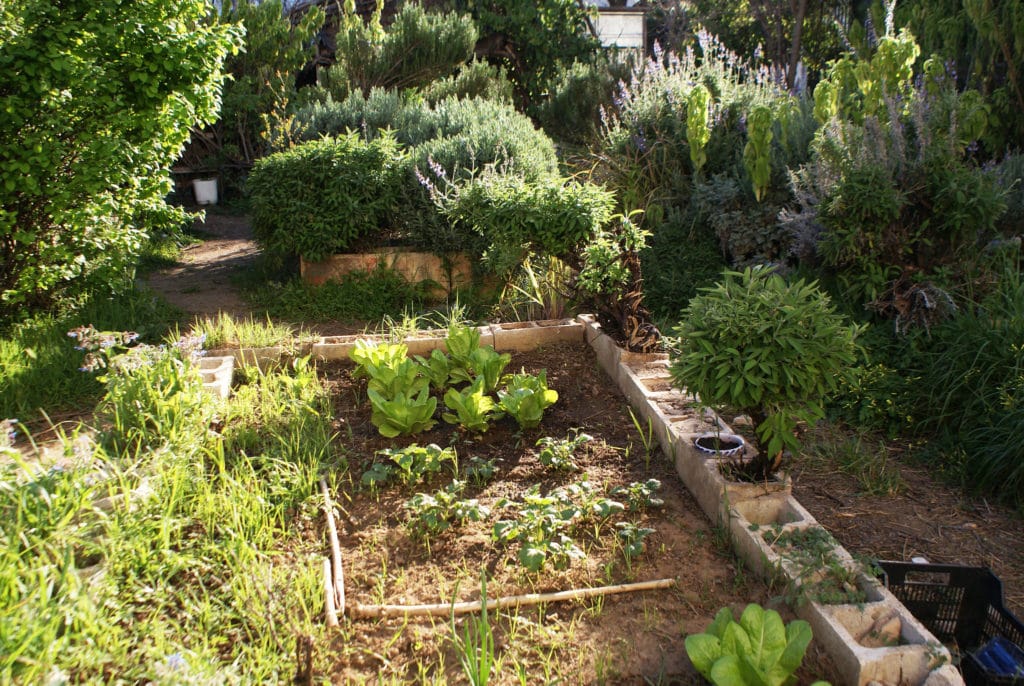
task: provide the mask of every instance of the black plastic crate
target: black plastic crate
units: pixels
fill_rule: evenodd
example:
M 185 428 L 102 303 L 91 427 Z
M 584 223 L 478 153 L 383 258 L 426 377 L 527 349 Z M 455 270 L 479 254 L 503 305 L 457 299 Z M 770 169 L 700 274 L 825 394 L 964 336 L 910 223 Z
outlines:
M 941 641 L 961 654 L 960 668 L 968 686 L 1000 685 L 1024 686 L 1024 675 L 1006 675 L 989 670 L 973 655 L 980 648 L 990 648 L 989 642 L 1000 636 L 1018 647 L 1024 646 L 1024 624 L 1003 606 L 1002 582 L 988 568 L 951 565 L 880 561 L 879 565 L 885 573 L 885 586 Z

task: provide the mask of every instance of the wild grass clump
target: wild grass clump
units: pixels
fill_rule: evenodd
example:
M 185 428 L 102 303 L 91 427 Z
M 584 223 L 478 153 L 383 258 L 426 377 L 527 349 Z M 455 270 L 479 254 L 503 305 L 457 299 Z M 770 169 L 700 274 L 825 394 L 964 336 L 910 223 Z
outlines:
M 915 416 L 919 418 L 917 429 L 920 435 L 934 437 L 929 453 L 937 455 L 945 470 L 960 480 L 968 491 L 992 493 L 1013 504 L 1024 505 L 1024 463 L 1021 459 L 1021 446 L 1024 439 L 1024 317 L 1024 281 L 1021 277 L 1018 254 L 1001 279 L 997 290 L 975 307 L 971 307 L 949 321 L 934 328 L 917 363 L 921 380 L 915 387 Z
M 160 342 L 173 326 L 179 314 L 173 307 L 146 290 L 134 289 L 118 297 L 91 297 L 78 307 L 59 314 L 43 314 L 0 328 L 0 416 L 34 420 L 40 407 L 52 412 L 81 406 L 84 401 L 99 398 L 103 387 L 93 376 L 80 372 L 82 353 L 75 350 L 66 333 L 73 328 L 90 324 L 101 330 L 135 329 L 142 341 Z
M 115 354 L 109 365 L 104 409 L 113 420 L 102 425 L 100 446 L 86 464 L 47 471 L 26 462 L 15 449 L 4 447 L 0 512 L 0 682 L 104 681 L 115 668 L 119 679 L 142 683 L 232 683 L 246 680 L 278 682 L 289 679 L 295 670 L 290 648 L 296 635 L 318 635 L 317 617 L 322 611 L 319 544 L 301 535 L 317 512 L 316 481 L 325 466 L 343 474 L 347 465 L 332 444 L 330 402 L 312 367 L 303 359 L 290 368 L 265 373 L 244 369 L 240 389 L 229 401 L 193 396 L 189 361 L 171 348 L 154 348 L 144 358 L 128 356 L 139 367 L 128 372 Z M 185 399 L 196 404 L 180 422 L 179 412 Z M 144 425 L 151 429 L 143 442 L 137 430 Z
M 245 317 L 237 317 L 222 312 L 215 316 L 198 318 L 192 323 L 191 334 L 204 337 L 206 349 L 230 347 L 255 348 L 285 344 L 297 335 L 295 326 L 272 321 L 268 315 L 263 321 L 251 316 Z M 299 332 L 299 336 L 305 335 Z

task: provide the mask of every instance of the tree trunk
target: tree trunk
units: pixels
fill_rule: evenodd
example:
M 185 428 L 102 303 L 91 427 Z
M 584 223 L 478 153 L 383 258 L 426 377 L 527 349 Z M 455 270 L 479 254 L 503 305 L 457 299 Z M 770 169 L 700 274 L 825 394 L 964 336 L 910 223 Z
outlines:
M 791 40 L 790 53 L 786 79 L 788 88 L 792 91 L 794 90 L 797 69 L 800 59 L 801 53 L 802 31 L 805 16 L 807 9 L 807 0 L 790 0 L 791 8 L 793 16 L 793 26 Z

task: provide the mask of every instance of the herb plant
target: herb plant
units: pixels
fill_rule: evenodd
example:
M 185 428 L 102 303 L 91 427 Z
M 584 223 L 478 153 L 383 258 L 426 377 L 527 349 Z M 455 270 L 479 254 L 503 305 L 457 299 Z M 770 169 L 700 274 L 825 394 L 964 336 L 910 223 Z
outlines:
M 453 448 L 442 448 L 435 444 L 420 446 L 415 443 L 404 448 L 394 449 L 385 449 L 377 452 L 378 455 L 388 458 L 394 466 L 401 481 L 407 485 L 422 482 L 431 475 L 440 472 L 443 466 L 447 463 L 454 467 L 456 460 L 456 454 Z
M 631 512 L 641 511 L 651 507 L 661 507 L 665 504 L 662 499 L 654 497 L 654 493 L 662 487 L 658 479 L 649 479 L 644 482 L 633 482 L 626 486 L 619 486 L 612 489 L 610 493 L 612 496 L 625 497 L 626 501 L 626 509 Z
M 497 521 L 493 528 L 492 540 L 503 543 L 519 542 L 518 560 L 528 571 L 537 572 L 549 563 L 557 569 L 567 568 L 573 560 L 586 556 L 570 535 L 577 526 L 587 521 L 606 519 L 624 509 L 621 503 L 601 496 L 588 481 L 583 481 L 557 489 L 546 495 L 541 495 L 539 486 L 534 486 L 523 496 L 516 518 Z M 499 507 L 507 507 L 513 503 L 505 500 L 499 502 Z
M 489 509 L 481 504 L 475 499 L 461 499 L 466 485 L 463 481 L 455 480 L 444 489 L 431 494 L 419 493 L 412 497 L 404 506 L 408 514 L 407 526 L 414 537 L 425 540 L 444 531 L 453 526 L 457 526 L 467 521 L 480 521 L 489 515 Z
M 485 459 L 474 456 L 469 459 L 469 464 L 465 471 L 465 476 L 473 481 L 477 485 L 483 485 L 493 479 L 497 471 L 496 459 Z
M 623 553 L 627 560 L 631 560 L 643 553 L 645 546 L 644 539 L 649 535 L 656 532 L 650 528 L 640 527 L 631 522 L 620 522 L 616 524 L 616 533 L 622 544 L 623 548 Z
M 684 350 L 671 361 L 670 372 L 675 385 L 697 395 L 708 405 L 727 405 L 751 416 L 763 451 L 754 464 L 752 478 L 763 478 L 779 467 L 784 448 L 795 452 L 800 447 L 796 433 L 799 423 L 811 425 L 824 416 L 824 400 L 837 390 L 839 379 L 850 374 L 855 362 L 857 326 L 848 325 L 815 283 L 800 281 L 791 284 L 767 270 L 747 268 L 743 273 L 727 272 L 723 281 L 691 300 L 677 329 Z
M 761 534 L 765 541 L 775 549 L 795 575 L 786 592 L 787 599 L 798 605 L 809 600 L 825 604 L 852 604 L 866 602 L 867 595 L 858 584 L 858 577 L 863 571 L 872 578 L 877 575 L 871 573 L 870 565 L 841 559 L 837 552 L 839 544 L 828 531 L 820 527 L 810 527 L 794 530 L 784 530 L 776 524 Z
M 592 436 L 574 429 L 570 431 L 576 435 L 562 439 L 547 437 L 540 438 L 536 445 L 542 448 L 537 458 L 546 468 L 559 470 L 579 470 L 578 466 L 573 460 L 576 450 L 584 444 L 592 440 Z

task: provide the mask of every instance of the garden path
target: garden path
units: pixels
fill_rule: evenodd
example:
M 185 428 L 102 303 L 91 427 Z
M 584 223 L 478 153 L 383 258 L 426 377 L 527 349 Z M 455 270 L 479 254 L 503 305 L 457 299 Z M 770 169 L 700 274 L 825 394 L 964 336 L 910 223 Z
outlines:
M 148 277 L 148 285 L 174 305 L 193 316 L 214 315 L 222 311 L 239 317 L 253 314 L 251 306 L 242 298 L 239 290 L 232 282 L 230 276 L 236 271 L 253 267 L 259 250 L 252 237 L 251 221 L 247 215 L 233 215 L 207 209 L 205 220 L 196 222 L 196 229 L 205 238 L 202 242 L 186 247 L 179 263 L 172 267 L 155 272 Z

